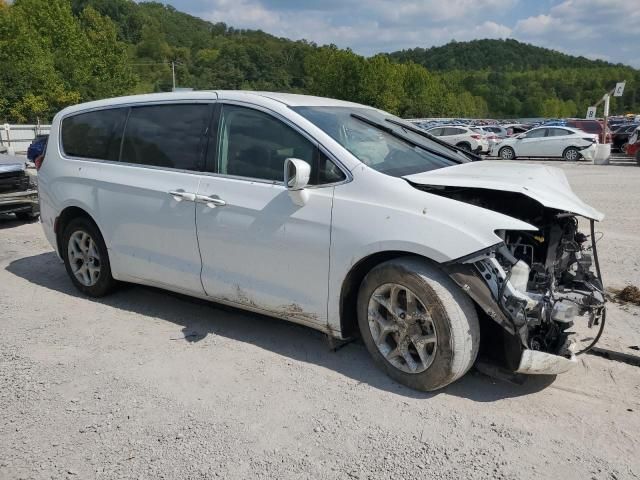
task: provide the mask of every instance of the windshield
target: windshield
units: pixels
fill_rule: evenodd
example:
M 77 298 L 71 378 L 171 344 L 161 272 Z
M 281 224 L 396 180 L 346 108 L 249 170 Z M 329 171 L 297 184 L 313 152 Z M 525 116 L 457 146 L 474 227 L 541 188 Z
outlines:
M 398 177 L 450 166 L 469 161 L 469 159 L 455 151 L 409 130 L 411 126 L 404 127 L 397 123 L 404 123 L 400 118 L 369 108 L 335 107 L 293 107 L 291 108 L 324 131 L 363 163 L 379 172 Z

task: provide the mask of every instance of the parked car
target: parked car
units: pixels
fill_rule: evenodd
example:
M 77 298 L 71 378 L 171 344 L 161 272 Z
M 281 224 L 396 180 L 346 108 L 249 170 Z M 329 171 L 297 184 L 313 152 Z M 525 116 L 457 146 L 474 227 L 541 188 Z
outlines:
M 594 244 L 578 231 L 577 216 L 599 221 L 604 216 L 575 196 L 561 170 L 545 166 L 469 160 L 474 157 L 379 109 L 342 101 L 302 95 L 239 91 L 165 93 L 104 100 L 66 108 L 54 117 L 49 145 L 39 169 L 42 224 L 46 237 L 63 261 L 72 283 L 84 294 L 96 297 L 108 294 L 121 281 L 150 285 L 311 326 L 340 341 L 360 335 L 377 365 L 397 381 L 420 390 L 436 390 L 460 378 L 474 363 L 481 341 L 480 322 L 488 326 L 485 340 L 505 346 L 508 365 L 518 372 L 557 374 L 576 365 L 571 323 L 586 315 L 597 320 L 605 309 Z
M 473 128 L 461 125 L 444 125 L 430 128 L 426 130 L 429 134 L 439 138 L 445 142 L 465 150 L 477 153 L 488 153 L 490 148 L 489 142 L 483 133 L 473 130 Z
M 481 127 L 483 131 L 487 132 L 489 134 L 494 134 L 496 137 L 501 138 L 505 138 L 509 136 L 507 129 L 499 125 L 482 125 Z
M 622 124 L 618 126 L 618 128 L 612 131 L 612 150 L 621 151 L 628 141 L 631 134 L 635 131 L 639 124 L 632 123 L 634 124 Z
M 35 219 L 39 214 L 37 184 L 37 178 L 35 169 L 27 167 L 24 160 L 15 156 L 0 154 L 0 213 L 14 213 L 18 219 L 25 220 Z
M 640 127 L 636 127 L 636 128 L 630 137 L 628 142 L 625 147 L 626 154 L 635 158 L 640 167 Z
M 600 143 L 612 143 L 612 138 L 611 133 L 609 129 L 607 129 L 606 135 L 603 133 L 604 129 L 603 120 L 571 119 L 564 120 L 566 126 L 581 130 L 584 132 L 598 135 L 598 139 Z
M 576 161 L 582 158 L 586 160 L 594 160 L 596 152 L 597 135 L 591 135 L 577 129 L 566 127 L 537 127 L 517 136 L 507 138 L 495 146 L 491 154 L 507 160 L 511 160 L 521 157 L 540 157 L 547 158 L 560 157 L 570 161 Z
M 507 130 L 507 135 L 508 137 L 521 134 L 526 132 L 532 128 L 532 126 L 527 124 L 506 124 L 502 126 Z
M 37 135 L 29 146 L 27 150 L 27 158 L 32 161 L 35 161 L 36 158 L 43 154 L 46 147 L 49 135 L 47 134 L 43 134 L 41 135 Z

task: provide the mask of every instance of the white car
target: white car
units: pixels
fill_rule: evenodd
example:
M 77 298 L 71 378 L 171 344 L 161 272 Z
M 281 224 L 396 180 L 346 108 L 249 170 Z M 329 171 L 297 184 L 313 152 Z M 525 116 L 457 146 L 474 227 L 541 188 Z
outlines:
M 460 125 L 441 125 L 425 130 L 429 134 L 439 138 L 445 142 L 462 149 L 476 153 L 489 153 L 490 149 L 490 145 L 486 135 L 479 131 L 474 130 L 473 128 Z
M 500 125 L 494 124 L 496 125 L 479 125 L 472 127 L 475 129 L 479 129 L 489 135 L 492 134 L 499 138 L 505 138 L 509 136 L 507 129 Z
M 586 160 L 593 160 L 596 154 L 598 140 L 597 135 L 589 134 L 577 129 L 568 127 L 547 127 L 541 126 L 516 136 L 507 138 L 498 144 L 494 145 L 490 155 L 501 157 L 506 160 L 512 160 L 519 157 L 559 157 L 569 161 L 576 161 L 582 158 Z
M 307 325 L 341 341 L 360 336 L 377 364 L 398 382 L 420 390 L 438 389 L 460 378 L 474 364 L 481 341 L 504 344 L 509 366 L 523 373 L 560 373 L 575 364 L 570 325 L 584 314 L 596 319 L 604 314 L 601 281 L 586 250 L 596 246 L 577 230 L 577 215 L 599 221 L 603 215 L 574 195 L 561 171 L 543 166 L 488 161 L 469 162 L 470 157 L 394 116 L 366 106 L 325 98 L 262 92 L 217 91 L 156 94 L 104 100 L 70 107 L 55 115 L 47 150 L 39 171 L 41 222 L 47 238 L 62 260 L 75 287 L 93 298 L 108 294 L 121 281 L 154 286 Z

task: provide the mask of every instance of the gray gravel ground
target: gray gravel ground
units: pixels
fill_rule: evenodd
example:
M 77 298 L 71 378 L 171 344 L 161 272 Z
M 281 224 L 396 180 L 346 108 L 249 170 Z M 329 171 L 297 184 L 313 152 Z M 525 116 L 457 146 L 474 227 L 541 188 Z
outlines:
M 434 478 L 451 479 L 498 478 L 627 479 L 640 477 L 640 368 L 588 355 L 582 357 L 576 370 L 559 377 L 532 377 L 523 385 L 513 385 L 472 372 L 443 391 L 425 395 L 400 386 L 375 369 L 362 344 L 352 344 L 333 354 L 321 334 L 306 328 L 189 299 L 150 288 L 125 286 L 112 296 L 95 302 L 76 293 L 37 223 L 22 224 L 6 216 L 0 220 L 0 478 L 202 479 L 207 478 Z M 598 229 L 605 234 L 600 244 L 604 273 L 610 285 L 640 284 L 640 169 L 620 160 L 607 167 L 561 164 L 577 193 L 608 215 Z M 604 343 L 623 350 L 640 343 L 640 307 L 612 305 Z

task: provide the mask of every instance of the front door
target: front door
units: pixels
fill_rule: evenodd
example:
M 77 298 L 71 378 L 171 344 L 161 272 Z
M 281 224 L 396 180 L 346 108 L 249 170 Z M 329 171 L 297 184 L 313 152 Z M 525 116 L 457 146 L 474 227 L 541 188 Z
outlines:
M 335 183 L 335 178 L 319 177 L 320 152 L 315 144 L 281 120 L 266 112 L 243 106 L 224 104 L 221 109 L 216 128 L 218 135 L 210 140 L 211 163 L 214 174 L 202 178 L 198 192 L 200 201 L 196 205 L 196 220 L 202 263 L 202 281 L 207 295 L 224 302 L 231 302 L 307 324 L 326 324 L 328 286 L 331 215 L 333 187 L 317 185 L 322 182 Z M 311 182 L 317 184 L 309 189 L 309 199 L 302 207 L 293 203 L 283 183 L 285 158 L 298 158 L 312 164 Z M 202 198 L 215 199 L 209 203 Z
M 195 195 L 198 190 L 203 162 L 204 134 L 213 107 L 207 103 L 194 104 L 172 104 L 132 107 L 128 113 L 119 164 L 101 165 L 103 182 L 97 190 L 99 196 L 100 216 L 109 237 L 110 256 L 114 273 L 120 279 L 146 282 L 189 293 L 204 294 L 200 279 L 201 264 L 195 228 Z
M 522 156 L 526 157 L 533 156 L 545 156 L 541 151 L 541 146 L 544 142 L 544 138 L 546 133 L 546 128 L 539 128 L 530 131 L 524 135 L 524 137 L 517 140 L 514 146 L 517 156 Z

